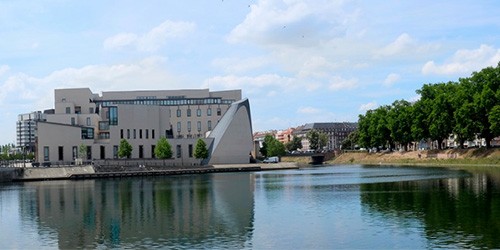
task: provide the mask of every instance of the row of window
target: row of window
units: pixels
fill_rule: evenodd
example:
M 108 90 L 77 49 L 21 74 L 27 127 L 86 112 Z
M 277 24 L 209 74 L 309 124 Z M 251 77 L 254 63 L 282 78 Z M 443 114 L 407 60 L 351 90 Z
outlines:
M 44 161 L 46 162 L 50 161 L 50 150 L 49 146 L 43 146 L 44 157 Z M 58 157 L 59 162 L 64 160 L 64 147 L 59 145 L 57 149 Z M 99 148 L 99 159 L 106 159 L 106 147 L 101 145 Z M 86 146 L 86 160 L 90 160 L 94 159 L 92 155 L 92 146 Z M 78 151 L 79 146 L 72 146 L 72 159 L 76 159 L 79 158 Z M 144 149 L 144 145 L 138 145 L 138 158 L 145 158 Z M 182 145 L 176 145 L 176 150 L 175 154 L 176 158 L 182 158 Z M 118 158 L 118 153 L 119 145 L 113 145 L 113 158 L 116 159 Z M 193 144 L 188 144 L 188 157 L 193 159 Z M 155 158 L 154 152 L 156 145 L 151 145 L 151 154 L 150 158 Z
M 192 99 L 147 99 L 125 100 L 117 100 L 101 101 L 97 101 L 104 107 L 112 106 L 117 104 L 140 105 L 146 105 L 167 106 L 191 105 L 198 105 L 221 104 L 231 104 L 236 100 L 227 99 L 227 100 L 219 98 L 194 98 Z
M 75 114 L 81 114 L 81 108 L 80 106 L 76 106 L 75 109 Z M 70 114 L 71 112 L 71 107 L 67 107 L 66 106 L 65 111 L 66 114 Z M 89 107 L 89 114 L 93 114 L 95 109 L 93 108 L 95 107 Z
M 148 129 L 129 129 L 123 130 L 125 129 L 120 129 L 120 138 L 122 139 L 126 138 L 127 139 L 149 139 L 150 135 L 150 130 Z M 155 139 L 155 130 L 153 129 L 151 129 L 151 139 Z M 144 130 L 144 134 L 143 132 Z M 126 131 L 126 135 L 125 133 Z
M 187 121 L 186 124 L 187 131 L 190 132 L 192 131 L 192 128 L 191 121 Z M 197 121 L 196 126 L 198 132 L 202 131 L 202 125 L 201 121 Z M 182 132 L 182 124 L 181 122 L 177 122 L 177 131 L 178 133 Z M 208 131 L 212 130 L 212 122 L 213 121 L 209 120 L 207 122 L 207 129 Z

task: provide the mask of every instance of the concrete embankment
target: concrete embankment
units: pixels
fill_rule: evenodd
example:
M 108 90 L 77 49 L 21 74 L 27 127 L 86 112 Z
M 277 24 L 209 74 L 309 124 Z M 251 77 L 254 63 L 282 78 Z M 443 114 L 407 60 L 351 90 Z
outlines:
M 22 173 L 22 169 L 18 168 L 0 168 L 0 182 L 9 182 L 16 178 Z
M 42 168 L 14 168 L 6 170 L 0 172 L 0 181 L 35 181 L 46 180 L 69 179 L 83 179 L 108 178 L 142 176 L 174 175 L 191 174 L 201 174 L 227 172 L 244 172 L 270 170 L 297 169 L 299 168 L 298 164 L 287 162 L 285 163 L 263 164 L 229 164 L 209 166 L 168 168 L 150 168 L 146 167 L 137 169 L 137 168 L 124 169 L 109 171 L 103 171 L 106 169 L 101 166 L 100 171 L 96 171 L 93 165 L 84 166 L 58 167 Z

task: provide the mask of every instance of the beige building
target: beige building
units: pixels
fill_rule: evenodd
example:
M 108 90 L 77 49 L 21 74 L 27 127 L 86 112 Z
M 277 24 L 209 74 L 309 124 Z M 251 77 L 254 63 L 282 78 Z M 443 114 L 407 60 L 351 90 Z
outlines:
M 81 144 L 87 146 L 87 156 L 82 160 L 105 159 L 117 159 L 120 140 L 125 139 L 133 146 L 131 158 L 146 159 L 155 158 L 154 148 L 161 135 L 167 138 L 172 148 L 175 165 L 193 165 L 200 164 L 200 160 L 194 158 L 195 142 L 200 138 L 204 139 L 209 149 L 210 157 L 204 163 L 212 164 L 227 163 L 249 163 L 249 153 L 252 149 L 252 133 L 250 109 L 248 99 L 241 99 L 241 90 L 211 91 L 207 89 L 191 90 L 129 91 L 120 91 L 104 92 L 100 95 L 92 92 L 89 88 L 55 89 L 55 107 L 53 112 L 46 112 L 46 121 L 37 122 L 37 162 L 72 163 L 78 156 L 78 151 Z

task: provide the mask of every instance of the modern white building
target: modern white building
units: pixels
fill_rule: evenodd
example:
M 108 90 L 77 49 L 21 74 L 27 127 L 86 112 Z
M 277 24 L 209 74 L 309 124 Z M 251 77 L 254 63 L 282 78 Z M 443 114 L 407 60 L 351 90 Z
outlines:
M 191 165 L 200 164 L 200 160 L 193 157 L 197 139 L 202 138 L 209 147 L 209 158 L 204 162 L 209 164 L 234 163 L 249 163 L 249 153 L 252 149 L 252 131 L 249 101 L 241 98 L 241 90 L 213 91 L 206 89 L 188 90 L 120 91 L 104 92 L 100 95 L 92 92 L 87 88 L 78 88 L 74 89 L 56 89 L 53 114 L 45 114 L 45 121 L 37 121 L 37 137 L 36 156 L 38 162 L 72 162 L 77 158 L 80 145 L 87 146 L 87 155 L 85 160 L 104 159 L 117 159 L 120 140 L 125 139 L 132 145 L 132 159 L 148 159 L 155 158 L 154 151 L 158 139 L 162 136 L 166 137 L 173 149 L 174 162 L 179 165 Z

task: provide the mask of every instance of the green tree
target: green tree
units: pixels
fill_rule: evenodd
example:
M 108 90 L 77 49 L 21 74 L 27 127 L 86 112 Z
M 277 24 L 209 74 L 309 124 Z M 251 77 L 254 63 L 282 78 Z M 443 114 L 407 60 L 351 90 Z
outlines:
M 473 97 L 475 92 L 476 92 L 475 87 L 470 80 L 470 78 L 461 78 L 455 92 L 452 96 L 452 103 L 454 111 L 453 117 L 454 121 L 453 132 L 456 135 L 457 139 L 456 139 L 460 146 L 460 148 L 464 148 L 464 142 L 467 140 L 473 140 L 480 129 L 478 118 L 475 113 L 474 101 Z
M 354 150 L 358 142 L 359 138 L 359 130 L 356 130 L 352 132 L 342 141 L 342 149 L 346 150 L 347 149 Z
M 87 159 L 87 146 L 82 143 L 82 144 L 79 145 L 78 152 L 78 158 L 83 160 L 86 159 Z
M 387 121 L 388 123 L 388 127 L 390 131 L 390 135 L 393 140 L 403 146 L 405 151 L 408 151 L 407 145 L 413 141 L 413 138 L 411 130 L 413 122 L 412 107 L 410 103 L 404 100 L 400 100 L 394 102 L 388 113 Z
M 267 157 L 276 156 L 282 156 L 286 154 L 286 152 L 284 144 L 277 140 L 273 135 L 269 134 L 267 134 L 264 139 L 263 146 L 260 150 L 260 151 L 263 155 Z
M 496 67 L 488 67 L 483 69 L 479 72 L 474 72 L 470 79 L 477 89 L 474 98 L 475 114 L 477 116 L 479 123 L 481 137 L 485 139 L 487 148 L 491 147 L 491 141 L 494 137 L 491 127 L 490 119 L 488 117 L 490 113 L 497 104 L 498 106 L 500 94 L 497 93 L 500 91 L 500 61 Z
M 306 137 L 309 142 L 309 148 L 312 150 L 318 150 L 320 147 L 320 136 L 318 131 L 314 129 L 312 129 L 306 133 Z
M 453 115 L 454 111 L 451 99 L 451 95 L 456 91 L 456 83 L 452 82 L 444 83 L 424 85 L 421 90 L 416 92 L 421 94 L 421 98 L 420 101 L 424 104 L 427 117 L 428 130 L 430 139 L 437 141 L 439 149 L 442 149 L 442 142 L 452 133 L 454 125 Z
M 494 136 L 500 136 L 500 105 L 495 105 L 497 106 L 494 106 L 488 116 L 490 124 L 490 129 L 492 132 Z
M 199 159 L 203 159 L 201 160 L 208 158 L 209 154 L 205 141 L 201 139 L 198 139 L 196 144 L 195 146 L 195 150 L 194 154 L 195 158 Z
M 302 143 L 301 138 L 294 136 L 293 136 L 292 140 L 284 145 L 288 151 L 293 151 L 298 149 L 302 149 Z
M 172 158 L 173 153 L 171 147 L 171 146 L 166 138 L 162 136 L 157 142 L 156 146 L 154 150 L 155 156 L 159 159 L 168 159 Z
M 118 153 L 118 157 L 122 158 L 127 157 L 125 158 L 130 158 L 132 151 L 132 147 L 129 142 L 125 139 L 121 139 L 119 146 Z

